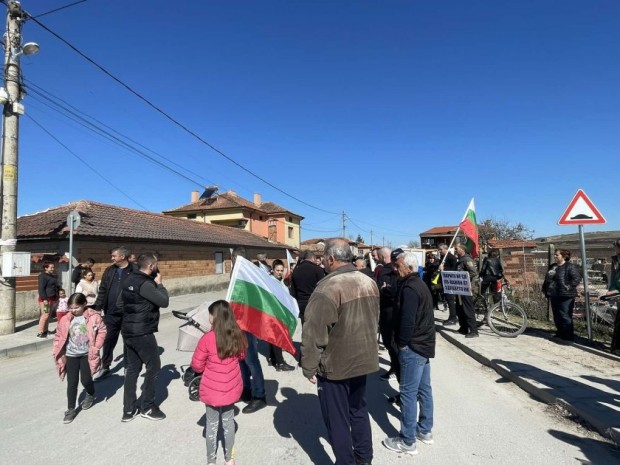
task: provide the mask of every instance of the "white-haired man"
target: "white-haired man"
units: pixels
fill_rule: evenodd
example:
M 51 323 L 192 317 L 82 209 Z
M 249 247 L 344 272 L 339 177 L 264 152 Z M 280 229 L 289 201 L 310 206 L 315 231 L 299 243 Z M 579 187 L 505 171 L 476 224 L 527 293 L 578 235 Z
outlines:
M 420 278 L 418 272 L 418 260 L 412 252 L 403 252 L 393 261 L 393 265 L 401 277 L 396 302 L 400 317 L 397 330 L 396 340 L 399 352 L 400 376 L 401 425 L 399 436 L 384 439 L 383 443 L 388 449 L 413 455 L 417 454 L 416 439 L 428 444 L 432 444 L 433 410 L 433 400 L 430 375 L 430 358 L 435 357 L 435 328 L 432 296 L 428 287 Z M 419 418 L 417 408 L 418 400 L 420 405 Z
M 328 431 L 328 437 L 338 465 L 371 464 L 373 458 L 372 437 L 366 395 L 366 379 L 368 374 L 378 371 L 379 366 L 377 354 L 378 346 L 376 338 L 379 314 L 379 291 L 374 280 L 356 271 L 351 262 L 353 255 L 346 240 L 340 239 L 331 239 L 326 242 L 324 254 L 325 267 L 329 274 L 319 282 L 308 302 L 302 334 L 301 361 L 304 376 L 314 384 L 318 383 L 317 391 L 325 424 Z

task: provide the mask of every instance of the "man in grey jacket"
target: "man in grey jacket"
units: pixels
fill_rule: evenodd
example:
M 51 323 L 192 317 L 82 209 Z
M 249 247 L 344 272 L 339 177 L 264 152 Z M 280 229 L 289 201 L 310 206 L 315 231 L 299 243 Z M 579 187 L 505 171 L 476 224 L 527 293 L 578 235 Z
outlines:
M 320 281 L 311 296 L 305 314 L 305 322 L 302 333 L 301 362 L 304 376 L 312 383 L 316 384 L 323 417 L 328 431 L 328 437 L 338 464 L 347 465 L 370 464 L 373 456 L 371 429 L 366 400 L 366 376 L 379 370 L 377 335 L 379 312 L 379 290 L 373 279 L 358 272 L 351 263 L 353 256 L 347 241 L 340 239 L 329 239 L 325 244 L 324 262 L 328 275 Z

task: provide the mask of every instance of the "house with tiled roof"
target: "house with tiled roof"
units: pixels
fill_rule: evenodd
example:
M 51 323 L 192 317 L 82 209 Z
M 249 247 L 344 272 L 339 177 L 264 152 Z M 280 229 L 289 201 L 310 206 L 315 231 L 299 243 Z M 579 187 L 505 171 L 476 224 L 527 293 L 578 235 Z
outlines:
M 450 244 L 459 227 L 457 226 L 439 226 L 420 233 L 420 243 L 422 248 L 427 249 L 435 249 L 439 244 L 443 243 Z
M 237 195 L 235 191 L 231 190 L 221 193 L 217 193 L 217 188 L 210 188 L 200 197 L 198 191 L 192 191 L 190 203 L 171 210 L 163 211 L 164 215 L 193 220 L 199 222 L 221 225 L 254 233 L 272 242 L 277 242 L 285 244 L 293 248 L 300 248 L 300 225 L 303 217 L 273 202 L 263 202 L 260 194 L 254 194 L 254 198 L 251 202 Z
M 81 200 L 33 214 L 19 217 L 17 223 L 17 251 L 30 252 L 32 257 L 31 277 L 17 278 L 18 302 L 18 317 L 31 317 L 36 315 L 35 293 L 37 276 L 40 272 L 42 261 L 48 259 L 56 262 L 64 286 L 67 290 L 70 283 L 68 274 L 69 248 L 69 228 L 66 220 L 70 212 L 78 212 L 81 224 L 74 230 L 72 260 L 74 265 L 87 258 L 94 258 L 96 262 L 94 269 L 98 279 L 110 262 L 110 251 L 117 246 L 125 246 L 138 255 L 144 252 L 153 252 L 158 256 L 160 269 L 170 295 L 208 291 L 227 287 L 231 265 L 231 250 L 239 245 L 246 248 L 248 258 L 252 259 L 259 253 L 266 253 L 270 259 L 286 259 L 286 245 L 269 241 L 259 235 L 248 231 L 215 224 L 190 221 L 162 214 L 130 209 L 86 200 Z

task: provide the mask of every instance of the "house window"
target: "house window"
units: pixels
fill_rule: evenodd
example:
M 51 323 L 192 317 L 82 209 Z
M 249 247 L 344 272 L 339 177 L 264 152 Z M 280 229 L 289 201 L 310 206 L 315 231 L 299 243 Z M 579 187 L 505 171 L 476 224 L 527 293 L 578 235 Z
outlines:
M 293 235 L 294 235 L 293 231 L 293 227 L 288 227 L 288 237 L 289 239 L 293 239 Z
M 224 272 L 223 259 L 223 252 L 215 252 L 215 273 L 218 274 L 223 274 Z
M 288 222 L 292 222 L 291 223 L 293 222 L 292 217 L 289 216 L 288 218 Z
M 192 214 L 188 214 L 187 217 L 189 219 L 196 219 L 197 215 L 194 213 Z
M 263 216 L 259 216 L 259 220 L 262 221 L 263 220 Z

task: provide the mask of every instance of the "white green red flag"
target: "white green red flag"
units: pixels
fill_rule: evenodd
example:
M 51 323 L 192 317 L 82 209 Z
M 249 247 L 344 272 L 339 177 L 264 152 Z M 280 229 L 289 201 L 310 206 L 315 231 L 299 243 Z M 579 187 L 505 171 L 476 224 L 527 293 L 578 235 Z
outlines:
M 231 278 L 226 299 L 230 304 L 240 328 L 269 343 L 273 344 L 294 355 L 296 351 L 292 339 L 296 328 L 299 311 L 297 302 L 289 293 L 287 288 L 271 276 L 243 257 L 237 256 Z
M 467 239 L 466 248 L 468 253 L 475 259 L 479 253 L 479 242 L 476 218 L 474 199 L 472 198 L 463 219 L 459 225 L 459 227 L 463 232 Z

